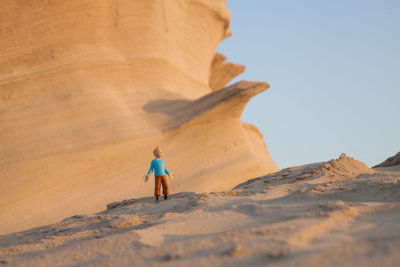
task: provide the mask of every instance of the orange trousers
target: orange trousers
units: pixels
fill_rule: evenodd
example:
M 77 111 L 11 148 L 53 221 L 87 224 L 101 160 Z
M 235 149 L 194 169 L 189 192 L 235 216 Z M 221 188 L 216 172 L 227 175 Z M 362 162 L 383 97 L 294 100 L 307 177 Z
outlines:
M 162 176 L 155 176 L 155 184 L 154 195 L 156 196 L 160 196 L 160 185 L 162 184 L 163 189 L 163 193 L 164 195 L 168 195 L 169 193 L 168 185 L 166 175 Z

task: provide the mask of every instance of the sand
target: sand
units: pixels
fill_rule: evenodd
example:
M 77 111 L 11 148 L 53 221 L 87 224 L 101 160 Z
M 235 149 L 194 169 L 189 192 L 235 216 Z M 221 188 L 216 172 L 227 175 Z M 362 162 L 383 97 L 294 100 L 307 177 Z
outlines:
M 77 215 L 52 224 L 0 237 L 0 262 L 7 266 L 190 266 L 264 266 L 268 264 L 275 266 L 398 266 L 400 257 L 400 172 L 372 170 L 363 163 L 343 155 L 340 159 L 294 167 L 246 181 L 227 191 L 204 193 L 182 192 L 171 195 L 170 199 L 155 203 L 153 196 L 110 203 L 104 211 L 90 215 Z

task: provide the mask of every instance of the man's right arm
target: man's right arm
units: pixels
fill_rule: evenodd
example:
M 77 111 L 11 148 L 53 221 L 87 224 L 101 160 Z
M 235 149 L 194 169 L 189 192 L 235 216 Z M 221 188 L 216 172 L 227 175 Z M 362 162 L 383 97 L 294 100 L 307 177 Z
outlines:
M 152 172 L 154 168 L 153 162 L 152 160 L 149 171 L 148 172 L 144 177 L 144 182 L 147 182 L 149 178 L 149 177 Z

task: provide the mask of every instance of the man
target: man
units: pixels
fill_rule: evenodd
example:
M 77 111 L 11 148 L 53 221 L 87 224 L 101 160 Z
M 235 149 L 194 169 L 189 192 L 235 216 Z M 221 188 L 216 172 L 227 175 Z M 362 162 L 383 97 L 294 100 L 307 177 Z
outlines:
M 167 169 L 165 165 L 165 163 L 163 159 L 161 159 L 162 155 L 162 152 L 158 145 L 153 151 L 153 154 L 156 158 L 152 160 L 149 171 L 148 172 L 144 177 L 146 182 L 148 181 L 149 177 L 153 171 L 154 169 L 155 177 L 155 183 L 154 194 L 156 198 L 156 202 L 157 201 L 159 200 L 160 192 L 160 185 L 162 185 L 164 198 L 166 200 L 168 197 L 169 192 L 168 185 L 166 177 L 166 175 L 168 175 L 172 182 L 173 176 Z

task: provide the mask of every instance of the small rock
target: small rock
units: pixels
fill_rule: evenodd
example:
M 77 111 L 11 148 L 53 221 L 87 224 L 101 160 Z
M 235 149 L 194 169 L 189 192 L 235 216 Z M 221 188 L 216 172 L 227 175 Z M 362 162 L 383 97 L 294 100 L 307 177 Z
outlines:
M 243 250 L 242 246 L 238 244 L 236 244 L 230 248 L 223 253 L 224 254 L 229 256 L 233 256 L 238 254 L 239 253 Z
M 338 200 L 334 203 L 334 207 L 337 208 L 341 208 L 346 206 L 345 202 L 341 200 Z
M 272 251 L 268 253 L 267 252 L 267 256 L 271 259 L 275 259 L 275 260 L 284 258 L 288 256 L 288 251 L 284 249 L 279 249 Z
M 182 255 L 179 253 L 170 253 L 168 254 L 167 254 L 162 258 L 166 261 L 176 260 L 177 259 L 182 258 Z
M 348 156 L 344 153 L 342 153 L 339 158 L 340 159 L 348 158 L 346 157 Z

